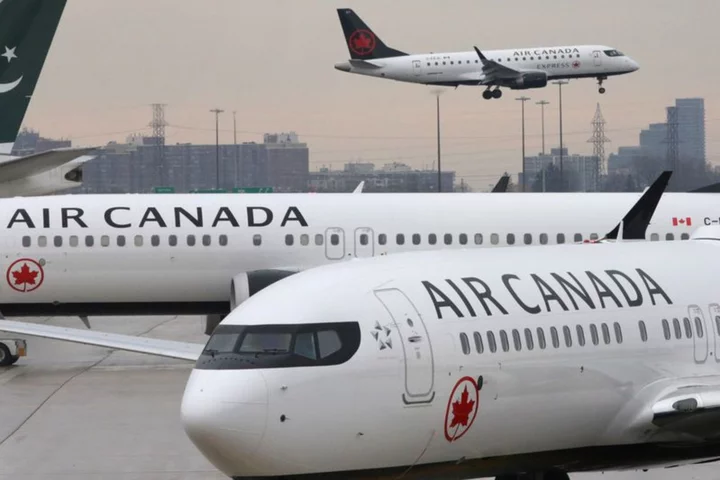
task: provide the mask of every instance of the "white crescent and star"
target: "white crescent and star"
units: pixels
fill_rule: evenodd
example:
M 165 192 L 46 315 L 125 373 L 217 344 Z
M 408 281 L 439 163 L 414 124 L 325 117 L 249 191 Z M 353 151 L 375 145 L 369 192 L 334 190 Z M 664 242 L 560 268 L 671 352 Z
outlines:
M 0 83 L 0 94 L 8 92 L 14 89 L 22 82 L 23 76 L 20 76 L 16 81 L 8 83 Z M 0 55 L 1 57 L 5 57 L 9 63 L 14 59 L 18 58 L 15 52 L 17 47 L 9 48 L 5 45 L 5 53 Z

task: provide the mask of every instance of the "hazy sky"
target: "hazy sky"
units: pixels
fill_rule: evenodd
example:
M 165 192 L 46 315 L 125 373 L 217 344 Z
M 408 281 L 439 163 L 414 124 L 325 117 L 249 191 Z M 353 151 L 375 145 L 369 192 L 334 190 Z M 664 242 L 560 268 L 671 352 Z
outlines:
M 121 141 L 131 132 L 148 132 L 152 102 L 166 103 L 168 142 L 214 143 L 214 118 L 208 109 L 223 108 L 221 142 L 232 142 L 232 111 L 237 109 L 238 141 L 261 141 L 262 132 L 295 130 L 310 147 L 311 170 L 324 165 L 339 168 L 347 161 L 373 161 L 379 164 L 397 160 L 419 167 L 433 165 L 435 157 L 435 103 L 429 87 L 353 75 L 334 70 L 333 65 L 349 57 L 335 9 L 351 6 L 388 45 L 411 53 L 468 50 L 474 45 L 486 49 L 593 43 L 614 46 L 641 63 L 639 72 L 607 80 L 607 94 L 599 96 L 594 80 L 576 80 L 563 87 L 564 142 L 571 152 L 590 153 L 591 120 L 598 101 L 607 121 L 608 151 L 636 143 L 639 130 L 652 122 L 665 121 L 665 108 L 677 97 L 705 97 L 708 160 L 720 164 L 720 61 L 718 57 L 720 4 L 717 0 L 605 0 L 600 2 L 583 0 L 447 0 L 363 0 L 69 0 L 24 124 L 48 136 L 72 138 L 75 145 L 104 144 L 111 140 Z M 526 103 L 527 152 L 540 151 L 540 107 L 532 103 L 545 98 L 552 103 L 546 108 L 546 143 L 558 144 L 557 86 L 544 89 L 506 92 L 502 100 L 484 101 L 479 87 L 448 88 L 442 96 L 443 164 L 478 189 L 484 189 L 506 170 L 514 174 L 520 169 L 520 103 L 512 99 L 524 93 L 533 99 Z

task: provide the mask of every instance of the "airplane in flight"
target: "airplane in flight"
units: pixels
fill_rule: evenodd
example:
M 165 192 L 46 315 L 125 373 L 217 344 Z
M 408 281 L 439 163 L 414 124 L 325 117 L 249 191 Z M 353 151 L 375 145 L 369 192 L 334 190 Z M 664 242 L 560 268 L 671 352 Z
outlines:
M 232 311 L 204 345 L 0 320 L 0 329 L 21 334 L 196 361 L 182 397 L 181 420 L 189 439 L 216 468 L 233 479 L 367 479 L 429 479 L 494 477 L 499 480 L 568 480 L 573 472 L 658 468 L 720 460 L 718 430 L 719 390 L 720 299 L 713 279 L 720 268 L 720 226 L 699 227 L 688 242 L 611 241 L 587 244 L 404 253 L 313 268 L 275 283 Z
M 37 83 L 67 0 L 0 0 L 0 112 L 0 197 L 7 197 L 48 194 L 79 186 L 82 180 L 82 164 L 93 158 L 90 154 L 95 148 L 61 148 L 21 157 L 11 155 L 14 144 Z
M 346 62 L 335 64 L 336 69 L 345 72 L 405 82 L 439 86 L 484 86 L 483 99 L 496 99 L 502 96 L 502 87 L 514 90 L 545 87 L 551 80 L 566 79 L 597 78 L 599 94 L 606 93 L 603 83 L 608 77 L 630 73 L 639 69 L 638 63 L 615 48 L 602 45 L 577 45 L 519 48 L 499 50 L 481 50 L 475 47 L 473 51 L 441 53 L 410 54 L 388 47 L 363 21 L 352 9 L 342 8 L 337 10 L 351 58 Z

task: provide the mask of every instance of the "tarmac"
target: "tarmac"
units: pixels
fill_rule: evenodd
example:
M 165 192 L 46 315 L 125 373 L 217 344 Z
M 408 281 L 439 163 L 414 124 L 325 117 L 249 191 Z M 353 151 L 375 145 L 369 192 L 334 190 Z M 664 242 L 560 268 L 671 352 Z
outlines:
M 0 480 L 83 480 L 94 479 L 129 480 L 211 480 L 227 478 L 206 461 L 187 438 L 180 423 L 179 412 L 181 396 L 192 364 L 188 362 L 43 339 L 28 338 L 29 355 L 12 367 L 0 369 Z M 90 319 L 93 328 L 102 331 L 201 343 L 205 343 L 200 317 L 94 317 Z M 631 471 L 571 475 L 573 480 L 720 480 L 720 463 L 669 469 L 650 470 L 646 473 Z M 79 319 L 54 317 L 22 320 L 78 328 L 85 328 Z

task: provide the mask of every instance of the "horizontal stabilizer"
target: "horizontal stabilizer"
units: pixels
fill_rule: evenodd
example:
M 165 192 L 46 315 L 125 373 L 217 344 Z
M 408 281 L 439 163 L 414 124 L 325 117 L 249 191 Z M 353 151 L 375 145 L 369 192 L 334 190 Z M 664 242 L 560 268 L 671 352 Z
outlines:
M 362 60 L 352 59 L 348 61 L 352 67 L 360 69 L 376 69 L 383 68 L 379 65 L 377 65 L 371 62 L 364 60 Z
M 0 331 L 11 333 L 65 341 L 76 343 L 165 357 L 193 361 L 197 361 L 205 345 L 199 344 L 107 333 L 90 330 L 84 330 L 46 325 L 4 320 L 0 320 Z
M 0 183 L 16 180 L 45 172 L 66 164 L 78 158 L 92 153 L 98 149 L 94 148 L 67 148 L 51 150 L 23 157 L 14 157 L 4 160 L 0 155 Z
M 706 186 L 691 190 L 687 193 L 720 193 L 720 182 L 718 183 L 714 183 Z

